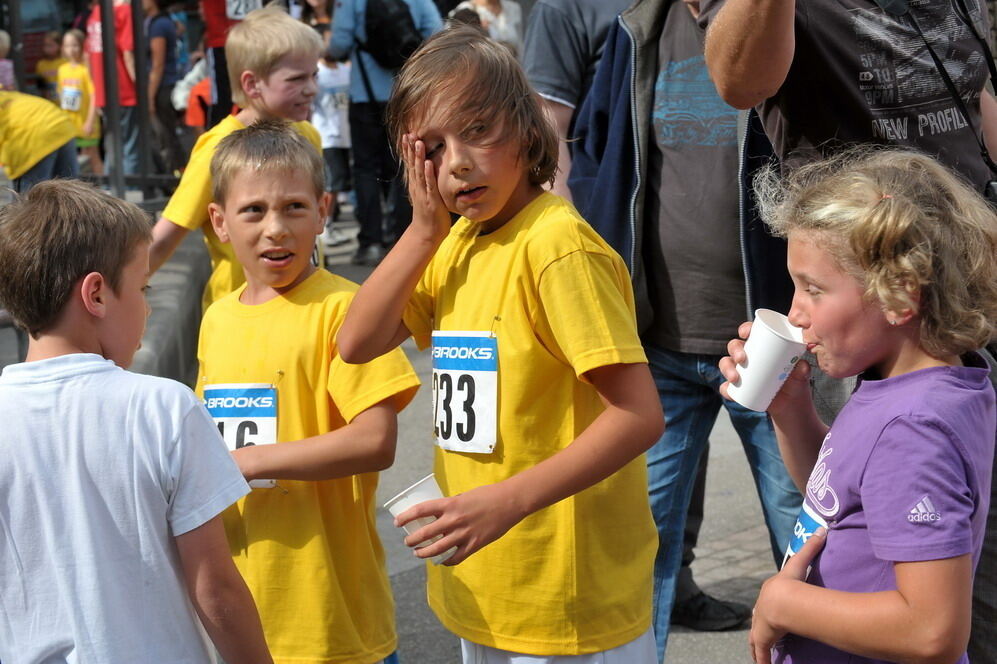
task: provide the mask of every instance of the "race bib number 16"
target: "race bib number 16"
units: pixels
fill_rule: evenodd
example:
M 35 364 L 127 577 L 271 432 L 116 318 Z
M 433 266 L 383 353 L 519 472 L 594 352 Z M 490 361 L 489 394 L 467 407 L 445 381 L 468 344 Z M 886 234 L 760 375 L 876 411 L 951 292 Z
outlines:
M 497 441 L 497 384 L 498 364 L 497 339 L 486 332 L 438 332 L 433 332 L 432 347 L 433 426 L 438 445 L 445 450 L 469 453 L 492 453 Z
M 277 393 L 274 385 L 264 384 L 216 384 L 204 386 L 203 394 L 206 407 L 216 424 L 229 449 L 234 450 L 248 446 L 276 443 L 277 433 Z M 255 488 L 273 488 L 277 483 L 273 480 L 252 480 L 249 485 Z

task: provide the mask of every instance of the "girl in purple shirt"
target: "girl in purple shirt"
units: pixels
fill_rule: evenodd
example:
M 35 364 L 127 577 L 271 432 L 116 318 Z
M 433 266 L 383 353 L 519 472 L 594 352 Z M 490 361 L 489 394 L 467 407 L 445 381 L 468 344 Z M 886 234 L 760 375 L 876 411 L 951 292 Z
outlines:
M 770 171 L 758 187 L 764 217 L 774 233 L 788 238 L 788 268 L 796 288 L 789 320 L 803 329 L 804 338 L 822 370 L 834 379 L 860 375 L 858 386 L 830 429 L 817 416 L 809 387 L 810 365 L 800 361 L 769 408 L 785 464 L 806 498 L 784 568 L 763 584 L 755 609 L 749 644 L 756 663 L 968 662 L 965 652 L 970 630 L 972 583 L 981 548 L 988 507 L 997 415 L 986 364 L 974 350 L 993 339 L 997 309 L 997 215 L 980 196 L 933 159 L 910 151 L 865 149 L 795 170 L 784 182 Z M 744 362 L 743 340 L 736 339 L 719 365 L 728 381 L 737 380 L 736 362 Z M 746 322 L 738 332 L 746 339 L 751 325 Z

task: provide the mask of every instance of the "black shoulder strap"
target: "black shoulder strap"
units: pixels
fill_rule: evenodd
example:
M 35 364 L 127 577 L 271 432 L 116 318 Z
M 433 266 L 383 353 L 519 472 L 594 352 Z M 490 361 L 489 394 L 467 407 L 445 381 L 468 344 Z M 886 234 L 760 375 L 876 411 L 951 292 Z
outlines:
M 924 43 L 949 93 L 970 129 L 980 148 L 981 158 L 993 174 L 997 175 L 997 166 L 992 159 L 981 135 L 973 126 L 964 100 L 957 90 L 942 61 L 924 34 L 914 14 L 910 12 L 907 0 L 874 0 L 883 11 L 895 16 L 908 16 L 914 28 Z M 976 29 L 972 21 L 964 0 L 953 0 L 958 5 L 954 11 L 968 27 L 983 49 L 992 82 L 997 86 L 997 69 L 989 46 Z

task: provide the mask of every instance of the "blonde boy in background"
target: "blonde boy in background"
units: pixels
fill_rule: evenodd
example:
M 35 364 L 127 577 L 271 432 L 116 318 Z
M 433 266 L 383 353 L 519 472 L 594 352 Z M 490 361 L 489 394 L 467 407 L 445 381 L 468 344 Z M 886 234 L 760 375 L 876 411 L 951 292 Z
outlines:
M 246 281 L 243 272 L 230 246 L 220 241 L 209 223 L 208 206 L 212 199 L 212 183 L 209 166 L 216 147 L 222 138 L 261 119 L 281 119 L 294 122 L 293 127 L 321 151 L 320 135 L 308 121 L 317 89 L 314 78 L 317 70 L 317 61 L 324 47 L 320 37 L 312 28 L 292 18 L 280 7 L 267 7 L 249 13 L 244 20 L 230 28 L 225 46 L 225 51 L 234 100 L 242 110 L 225 118 L 198 139 L 179 185 L 153 229 L 151 267 L 154 272 L 169 258 L 188 232 L 202 228 L 212 263 L 212 273 L 205 288 L 202 304 L 205 309 L 214 301 L 236 289 Z
M 276 662 L 369 664 L 395 661 L 394 609 L 382 546 L 376 531 L 374 503 L 379 471 L 393 464 L 397 431 L 397 413 L 414 397 L 419 381 L 400 349 L 364 365 L 346 364 L 334 340 L 358 286 L 313 265 L 310 260 L 316 236 L 322 231 L 331 198 L 324 190 L 322 158 L 316 149 L 283 122 L 261 121 L 220 141 L 211 165 L 215 200 L 210 207 L 212 226 L 220 241 L 229 243 L 246 274 L 246 285 L 214 303 L 205 314 L 199 339 L 199 389 L 222 430 L 245 477 L 260 487 L 224 514 L 231 551 L 257 602 L 268 642 Z
M 100 156 L 99 143 L 101 135 L 100 119 L 97 113 L 96 100 L 93 83 L 83 56 L 84 35 L 80 30 L 71 29 L 63 36 L 62 53 L 66 61 L 58 67 L 57 82 L 57 96 L 60 107 L 69 115 L 77 129 L 76 144 L 82 153 L 88 157 L 91 170 L 94 175 L 103 175 L 103 163 Z

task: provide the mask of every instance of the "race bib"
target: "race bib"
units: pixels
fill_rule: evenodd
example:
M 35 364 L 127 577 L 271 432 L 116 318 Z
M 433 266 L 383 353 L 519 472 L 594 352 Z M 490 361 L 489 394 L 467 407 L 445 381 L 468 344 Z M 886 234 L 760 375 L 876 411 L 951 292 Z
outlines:
M 262 7 L 262 0 L 226 0 L 226 15 L 231 20 L 243 20 L 248 13 L 254 10 Z
M 60 104 L 63 110 L 74 112 L 79 111 L 81 106 L 82 92 L 80 89 L 69 87 L 65 87 L 61 89 Z
M 783 565 L 802 548 L 808 539 L 820 528 L 827 528 L 827 522 L 804 501 L 796 523 L 794 527 L 793 536 L 787 548 L 783 561 Z
M 271 384 L 216 384 L 205 386 L 203 391 L 206 408 L 216 424 L 229 449 L 234 450 L 247 446 L 273 444 L 277 442 L 277 389 Z M 250 480 L 250 486 L 256 488 L 271 488 L 277 485 L 275 480 Z
M 488 454 L 494 450 L 497 440 L 497 382 L 498 364 L 497 339 L 488 332 L 447 332 L 435 331 L 432 336 L 432 373 L 434 434 L 440 447 L 451 451 Z

